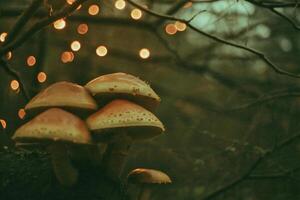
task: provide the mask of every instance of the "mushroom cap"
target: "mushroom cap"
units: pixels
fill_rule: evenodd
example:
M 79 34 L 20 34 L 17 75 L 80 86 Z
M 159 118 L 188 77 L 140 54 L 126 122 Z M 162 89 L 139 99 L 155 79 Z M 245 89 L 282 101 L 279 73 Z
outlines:
M 163 125 L 161 121 L 153 114 L 149 111 L 142 107 L 132 102 L 125 100 L 119 100 L 119 99 L 111 102 L 95 113 L 88 117 L 86 121 L 89 128 L 92 132 L 96 139 L 102 141 L 117 133 L 121 134 L 126 133 L 134 140 L 151 138 L 160 134 L 165 130 Z M 119 128 L 121 130 L 115 130 Z
M 169 176 L 166 174 L 164 172 L 152 169 L 137 168 L 137 169 L 132 170 L 128 175 L 128 181 L 135 184 L 168 184 L 172 182 Z
M 74 115 L 61 109 L 57 108 L 52 108 L 40 114 L 28 122 L 17 129 L 12 139 L 17 142 L 26 143 L 45 143 L 58 142 L 76 144 L 91 144 L 91 137 L 89 132 L 85 124 L 81 119 Z
M 65 109 L 75 114 L 88 116 L 87 115 L 93 111 L 97 109 L 97 105 L 95 101 L 89 93 L 85 88 L 77 84 L 63 81 L 64 82 L 58 82 L 51 85 L 39 93 L 33 98 L 30 101 L 25 107 L 25 110 L 29 112 L 29 114 L 34 115 L 53 107 L 57 107 Z
M 106 104 L 114 99 L 126 99 L 135 102 L 140 105 L 150 110 L 154 110 L 158 106 L 160 102 L 160 98 L 147 83 L 136 77 L 132 75 L 120 72 L 119 73 L 115 73 L 103 75 L 96 78 L 87 83 L 85 86 L 95 97 L 97 101 L 101 106 Z

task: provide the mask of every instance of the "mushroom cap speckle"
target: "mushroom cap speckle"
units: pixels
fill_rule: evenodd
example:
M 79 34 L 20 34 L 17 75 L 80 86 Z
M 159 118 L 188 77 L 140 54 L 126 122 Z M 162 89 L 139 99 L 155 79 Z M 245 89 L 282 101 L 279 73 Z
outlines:
M 84 122 L 76 116 L 70 113 L 58 108 L 52 108 L 40 114 L 28 122 L 17 129 L 13 137 L 16 142 L 27 143 L 46 143 L 57 142 L 77 144 L 91 144 L 91 137 L 89 132 Z
M 88 117 L 86 121 L 89 128 L 92 132 L 94 137 L 101 139 L 114 134 L 110 134 L 119 132 L 119 134 L 126 133 L 134 140 L 151 138 L 160 134 L 165 130 L 163 125 L 161 121 L 153 114 L 149 111 L 142 107 L 132 102 L 125 100 L 118 100 L 113 101 L 105 106 L 97 112 Z M 121 129 L 119 131 L 115 129 Z
M 137 184 L 167 184 L 172 182 L 169 176 L 163 172 L 156 170 L 150 169 L 138 168 L 131 171 L 128 176 L 128 182 L 134 183 Z
M 87 90 L 83 87 L 77 84 L 63 81 L 64 82 L 58 82 L 51 85 L 39 93 L 33 98 L 30 101 L 25 107 L 25 110 L 29 112 L 30 115 L 35 115 L 44 111 L 47 109 L 54 107 L 58 107 L 79 115 L 83 114 L 86 115 L 97 109 L 97 105 L 95 101 Z
M 152 110 L 158 106 L 160 102 L 160 98 L 147 83 L 136 77 L 132 75 L 120 72 L 119 73 L 115 73 L 103 75 L 96 78 L 92 80 L 88 83 L 85 86 L 96 98 L 100 105 L 104 105 L 114 99 L 126 99 L 135 102 L 140 105 L 150 110 Z

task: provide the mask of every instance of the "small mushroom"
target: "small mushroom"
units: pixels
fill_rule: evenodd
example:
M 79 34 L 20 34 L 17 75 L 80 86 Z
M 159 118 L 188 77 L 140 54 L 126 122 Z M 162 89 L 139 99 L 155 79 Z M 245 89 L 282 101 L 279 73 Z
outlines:
M 158 184 L 169 184 L 172 182 L 169 176 L 163 172 L 157 170 L 149 169 L 139 168 L 130 172 L 127 179 L 129 183 L 137 184 L 137 185 L 141 186 L 141 189 L 139 195 L 138 200 L 149 200 L 151 195 L 151 185 Z
M 50 108 L 56 107 L 61 108 L 70 112 L 82 118 L 84 118 L 90 114 L 97 109 L 97 105 L 95 101 L 87 90 L 83 87 L 77 84 L 69 82 L 64 81 L 62 82 L 58 82 L 51 85 L 45 89 L 40 92 L 33 98 L 30 101 L 25 107 L 26 112 L 31 116 L 34 116 Z
M 88 117 L 86 121 L 89 128 L 92 132 L 93 138 L 98 142 L 108 142 L 108 147 L 104 155 L 103 160 L 104 169 L 109 176 L 114 179 L 118 179 L 122 171 L 125 160 L 132 142 L 139 140 L 149 139 L 160 134 L 165 130 L 163 125 L 157 117 L 149 111 L 142 107 L 132 102 L 125 100 L 118 100 L 113 101 L 105 106 L 97 112 Z
M 144 107 L 149 110 L 154 110 L 158 106 L 160 102 L 160 98 L 152 89 L 148 84 L 137 77 L 126 73 L 118 72 L 120 73 L 115 73 L 103 75 L 96 78 L 87 83 L 85 86 L 95 97 L 98 103 L 98 104 L 102 106 L 115 99 L 124 99 L 129 100 L 138 104 Z
M 51 155 L 52 162 L 55 174 L 59 182 L 64 186 L 71 186 L 75 184 L 77 180 L 78 176 L 78 172 L 76 168 L 72 165 L 68 156 L 67 145 L 87 145 L 91 143 L 91 139 L 90 134 L 85 124 L 81 119 L 70 113 L 58 108 L 52 108 L 40 114 L 31 120 L 17 129 L 12 139 L 24 146 L 24 143 L 31 144 L 35 144 L 32 146 L 40 146 L 36 144 L 45 145 L 48 151 Z

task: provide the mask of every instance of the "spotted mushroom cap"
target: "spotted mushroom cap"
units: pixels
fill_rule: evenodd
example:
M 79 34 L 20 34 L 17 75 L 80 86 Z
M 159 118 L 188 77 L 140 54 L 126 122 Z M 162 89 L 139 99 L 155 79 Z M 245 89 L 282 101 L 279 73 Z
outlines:
M 89 93 L 85 88 L 77 84 L 63 81 L 64 82 L 58 82 L 51 85 L 39 93 L 33 98 L 30 101 L 25 107 L 25 109 L 30 115 L 35 115 L 53 107 L 57 107 L 65 109 L 71 112 L 80 116 L 83 115 L 87 116 L 89 114 L 93 111 L 97 109 L 97 105 L 95 101 Z
M 109 136 L 113 132 L 126 133 L 134 140 L 151 138 L 160 134 L 165 130 L 163 125 L 161 121 L 153 114 L 149 111 L 142 107 L 132 102 L 125 100 L 118 100 L 113 101 L 105 106 L 97 112 L 88 117 L 86 121 L 89 128 L 92 132 L 94 136 L 99 138 Z M 116 131 L 116 129 L 120 129 L 123 131 Z
M 160 98 L 147 83 L 136 77 L 132 75 L 120 72 L 119 73 L 115 73 L 103 75 L 96 78 L 87 83 L 85 86 L 95 97 L 97 101 L 100 105 L 104 105 L 114 99 L 126 99 L 134 102 L 150 110 L 154 110 L 158 106 L 160 102 Z
M 168 184 L 172 182 L 169 176 L 163 172 L 157 170 L 151 169 L 138 168 L 131 171 L 128 176 L 128 182 L 130 182 L 136 184 Z
M 74 115 L 61 109 L 57 108 L 52 108 L 40 114 L 28 122 L 17 129 L 13 137 L 16 142 L 25 143 L 44 143 L 59 142 L 77 144 L 87 144 L 91 143 L 91 139 L 90 134 L 85 124 L 81 119 Z

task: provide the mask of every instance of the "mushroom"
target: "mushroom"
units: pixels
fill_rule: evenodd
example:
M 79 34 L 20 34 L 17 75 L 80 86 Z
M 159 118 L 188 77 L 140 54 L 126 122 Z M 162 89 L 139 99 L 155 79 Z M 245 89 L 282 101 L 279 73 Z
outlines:
M 169 176 L 163 172 L 157 170 L 149 169 L 140 168 L 133 170 L 129 173 L 128 178 L 127 177 L 128 182 L 136 184 L 141 186 L 141 189 L 139 195 L 138 200 L 148 200 L 150 199 L 151 191 L 151 185 L 156 184 L 168 184 L 172 182 Z
M 45 89 L 40 92 L 33 98 L 30 101 L 25 107 L 26 112 L 30 115 L 34 116 L 50 108 L 55 107 L 61 108 L 77 115 L 83 118 L 87 116 L 97 109 L 97 105 L 95 101 L 89 93 L 85 88 L 77 84 L 69 82 L 64 81 L 62 82 L 58 82 L 51 85 Z
M 17 129 L 12 139 L 19 143 L 27 143 L 36 145 L 39 144 L 44 145 L 50 154 L 55 174 L 59 182 L 64 186 L 71 186 L 75 184 L 78 177 L 78 173 L 77 169 L 73 167 L 68 156 L 67 145 L 87 145 L 91 143 L 91 139 L 90 134 L 87 128 L 85 123 L 81 119 L 74 115 L 61 109 L 57 108 L 52 108 L 40 114 L 28 122 Z
M 158 106 L 160 102 L 160 98 L 152 89 L 149 85 L 140 79 L 132 75 L 120 72 L 119 73 L 115 73 L 103 75 L 96 78 L 87 83 L 85 86 L 92 94 L 96 99 L 99 105 L 103 106 L 109 102 L 114 99 L 124 99 L 129 100 L 138 104 L 150 110 L 154 110 Z
M 163 125 L 157 117 L 149 111 L 142 107 L 132 102 L 125 100 L 119 100 L 119 99 L 111 102 L 95 113 L 88 117 L 86 121 L 89 128 L 92 132 L 93 138 L 98 142 L 108 142 L 108 147 L 103 158 L 104 169 L 109 176 L 114 179 L 118 179 L 122 171 L 124 162 L 129 150 L 131 143 L 137 140 L 149 139 L 160 134 L 165 130 Z

